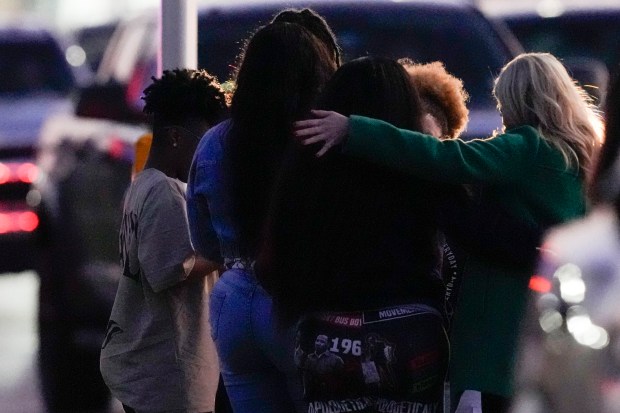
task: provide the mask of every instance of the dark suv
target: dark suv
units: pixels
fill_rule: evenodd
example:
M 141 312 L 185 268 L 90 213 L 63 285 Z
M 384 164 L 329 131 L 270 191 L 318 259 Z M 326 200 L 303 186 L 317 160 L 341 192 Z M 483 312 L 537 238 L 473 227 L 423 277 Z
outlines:
M 46 265 L 41 268 L 40 323 L 43 375 L 48 401 L 55 406 L 78 406 L 90 402 L 105 403 L 106 393 L 97 373 L 99 351 L 114 296 L 116 281 L 121 273 L 118 262 L 117 239 L 123 192 L 130 182 L 133 145 L 142 133 L 148 132 L 142 116 L 140 95 L 154 73 L 156 64 L 157 15 L 146 14 L 134 20 L 121 23 L 112 37 L 96 75 L 98 82 L 83 90 L 76 109 L 77 116 L 52 118 L 45 129 L 38 157 L 42 175 L 36 186 L 42 197 L 39 210 L 42 217 L 41 230 Z M 490 96 L 493 78 L 519 47 L 510 37 L 503 37 L 487 19 L 474 8 L 462 2 L 412 1 L 404 2 L 382 1 L 294 3 L 295 7 L 310 7 L 322 14 L 333 28 L 343 49 L 346 60 L 365 55 L 381 55 L 394 58 L 409 57 L 420 62 L 439 60 L 444 62 L 448 70 L 462 78 L 470 96 L 471 121 L 466 137 L 487 136 L 500 125 L 500 117 Z M 266 23 L 285 6 L 281 4 L 215 7 L 200 11 L 198 19 L 198 38 L 199 65 L 217 75 L 221 81 L 227 80 L 244 40 L 260 25 Z

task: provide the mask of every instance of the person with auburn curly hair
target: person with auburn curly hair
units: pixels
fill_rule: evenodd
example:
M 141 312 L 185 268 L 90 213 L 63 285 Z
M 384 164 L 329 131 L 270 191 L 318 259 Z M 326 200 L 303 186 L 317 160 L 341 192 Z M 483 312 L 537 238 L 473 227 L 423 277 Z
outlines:
M 209 336 L 207 282 L 206 276 L 220 267 L 218 263 L 204 259 L 196 253 L 191 243 L 185 207 L 185 187 L 192 156 L 203 133 L 222 118 L 227 110 L 225 97 L 217 81 L 204 70 L 177 69 L 165 72 L 144 90 L 145 112 L 152 118 L 153 138 L 145 168 L 135 176 L 125 196 L 123 215 L 119 237 L 122 274 L 101 351 L 100 367 L 103 378 L 114 397 L 121 401 L 126 412 L 213 412 L 218 372 L 215 346 Z
M 415 63 L 409 59 L 400 59 L 399 61 L 408 72 L 415 87 L 418 91 L 422 102 L 422 107 L 425 113 L 422 120 L 422 127 L 428 133 L 442 139 L 448 138 L 453 139 L 458 138 L 465 129 L 469 119 L 469 111 L 466 105 L 469 95 L 465 90 L 462 81 L 448 72 L 442 62 L 437 61 L 425 64 Z

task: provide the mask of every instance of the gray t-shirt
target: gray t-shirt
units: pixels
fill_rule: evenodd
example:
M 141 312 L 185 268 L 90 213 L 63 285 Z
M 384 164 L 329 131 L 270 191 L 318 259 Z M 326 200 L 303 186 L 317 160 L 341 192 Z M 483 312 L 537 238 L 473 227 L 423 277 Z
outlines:
M 185 206 L 184 184 L 155 169 L 146 169 L 134 179 L 125 197 L 123 217 L 120 233 L 121 266 L 123 270 L 101 352 L 100 366 L 103 378 L 115 397 L 138 412 L 213 412 L 216 387 L 219 373 L 215 348 L 210 335 L 206 279 L 194 282 L 187 281 L 183 263 L 194 254 L 190 239 Z

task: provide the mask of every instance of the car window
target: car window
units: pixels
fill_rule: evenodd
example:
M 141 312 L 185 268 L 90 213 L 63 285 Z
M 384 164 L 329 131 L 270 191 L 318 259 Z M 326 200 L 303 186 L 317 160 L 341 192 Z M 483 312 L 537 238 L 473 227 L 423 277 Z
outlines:
M 64 93 L 68 93 L 73 85 L 73 77 L 62 52 L 53 41 L 43 41 L 26 40 L 22 41 L 0 42 L 0 94 L 24 94 L 42 91 L 50 91 Z
M 464 81 L 465 88 L 471 96 L 470 107 L 494 106 L 491 93 L 493 78 L 510 58 L 507 49 L 487 21 L 474 10 L 463 8 L 456 9 L 439 6 L 407 5 L 400 3 L 384 3 L 380 7 L 369 5 L 357 8 L 332 5 L 311 7 L 324 16 L 333 29 L 345 53 L 345 61 L 367 55 L 377 55 L 394 58 L 408 57 L 418 62 L 442 61 L 448 70 Z M 236 64 L 236 57 L 244 42 L 258 25 L 267 23 L 278 9 L 249 9 L 243 12 L 238 9 L 234 15 L 226 11 L 216 11 L 201 15 L 199 21 L 199 66 L 216 74 L 221 81 L 229 79 L 232 67 Z

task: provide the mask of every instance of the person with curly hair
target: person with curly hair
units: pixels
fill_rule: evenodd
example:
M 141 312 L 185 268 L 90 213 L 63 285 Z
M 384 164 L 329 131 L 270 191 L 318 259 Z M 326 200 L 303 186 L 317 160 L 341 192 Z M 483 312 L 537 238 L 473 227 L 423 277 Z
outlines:
M 464 88 L 462 80 L 449 73 L 445 68 L 442 62 L 437 61 L 429 63 L 415 63 L 409 59 L 400 59 L 399 62 L 404 66 L 420 96 L 422 103 L 422 108 L 425 113 L 422 119 L 422 128 L 426 133 L 442 139 L 457 139 L 465 129 L 469 119 L 469 111 L 466 105 L 469 96 Z
M 101 373 L 113 396 L 120 400 L 126 412 L 213 412 L 219 370 L 213 342 L 209 339 L 207 280 L 206 276 L 219 268 L 219 264 L 201 257 L 192 247 L 185 208 L 185 186 L 193 154 L 203 133 L 223 118 L 227 110 L 225 98 L 216 79 L 203 70 L 175 69 L 165 73 L 144 90 L 144 112 L 151 117 L 153 133 L 152 145 L 144 169 L 135 176 L 126 193 L 119 239 L 122 274 L 101 351 L 100 362 Z

